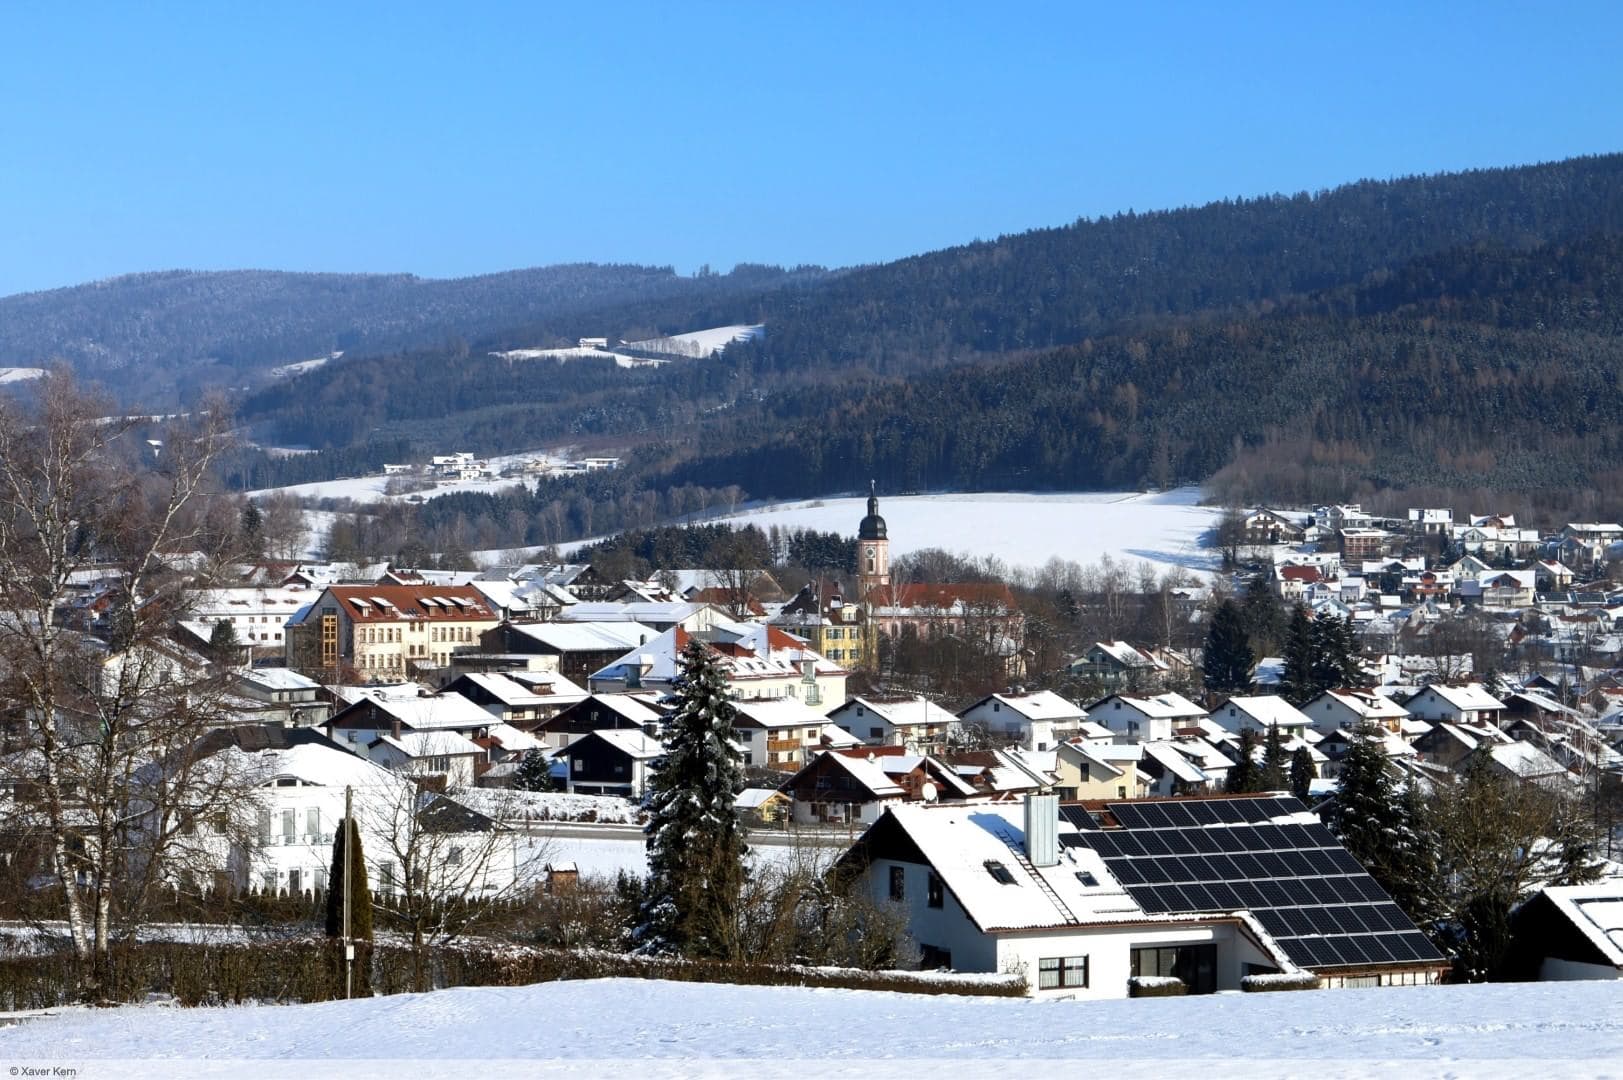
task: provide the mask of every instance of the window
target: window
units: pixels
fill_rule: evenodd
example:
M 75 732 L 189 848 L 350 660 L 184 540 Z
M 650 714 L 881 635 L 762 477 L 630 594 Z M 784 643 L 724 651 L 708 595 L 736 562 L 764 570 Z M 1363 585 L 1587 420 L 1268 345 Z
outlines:
M 900 866 L 892 866 L 889 871 L 889 896 L 892 901 L 901 901 L 905 899 L 905 868 Z
M 939 875 L 932 871 L 928 874 L 927 885 L 927 906 L 931 908 L 942 908 L 944 904 L 944 884 Z
M 291 869 L 289 872 L 289 892 L 296 894 L 301 891 L 302 873 L 299 869 Z
M 1088 957 L 1084 956 L 1043 958 L 1039 959 L 1039 989 L 1084 988 L 1088 987 Z
M 312 841 L 318 842 L 321 831 L 320 824 L 320 812 L 318 808 L 312 807 L 307 809 L 306 830 Z
M 462 848 L 458 846 L 450 848 L 447 857 L 447 864 L 451 866 L 457 866 L 461 865 L 463 852 Z
M 1097 887 L 1099 883 L 1095 875 L 1088 871 L 1078 871 L 1075 875 L 1078 881 L 1085 887 Z
M 870 738 L 875 740 L 882 739 L 884 734 L 882 727 L 872 727 L 869 729 L 870 733 Z

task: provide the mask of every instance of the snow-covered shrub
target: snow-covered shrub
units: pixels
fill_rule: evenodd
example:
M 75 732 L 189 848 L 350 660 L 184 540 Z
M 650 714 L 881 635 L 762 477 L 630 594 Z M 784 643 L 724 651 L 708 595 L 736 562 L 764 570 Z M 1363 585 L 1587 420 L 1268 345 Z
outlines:
M 1320 985 L 1319 977 L 1310 972 L 1298 972 L 1296 973 L 1271 973 L 1244 976 L 1241 981 L 1241 989 L 1245 992 L 1269 992 L 1319 989 Z
M 1187 986 L 1181 979 L 1171 976 L 1134 976 L 1129 979 L 1129 996 L 1134 998 L 1183 996 L 1187 994 Z

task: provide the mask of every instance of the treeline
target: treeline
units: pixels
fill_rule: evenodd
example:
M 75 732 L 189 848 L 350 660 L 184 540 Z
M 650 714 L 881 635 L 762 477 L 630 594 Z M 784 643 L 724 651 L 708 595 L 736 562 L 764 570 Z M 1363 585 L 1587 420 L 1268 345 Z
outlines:
M 642 576 L 661 569 L 724 569 L 790 566 L 815 574 L 854 574 L 857 550 L 854 537 L 802 528 L 786 529 L 774 524 L 765 529 L 753 524 L 708 523 L 629 530 L 575 550 L 572 561 L 632 566 Z

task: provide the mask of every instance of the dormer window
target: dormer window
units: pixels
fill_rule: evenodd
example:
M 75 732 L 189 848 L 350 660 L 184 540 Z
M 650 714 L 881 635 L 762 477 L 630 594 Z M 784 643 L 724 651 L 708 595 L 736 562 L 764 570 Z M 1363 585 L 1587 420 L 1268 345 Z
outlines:
M 995 860 L 986 860 L 984 865 L 989 874 L 1001 885 L 1012 885 L 1017 884 L 1015 877 L 1002 862 Z

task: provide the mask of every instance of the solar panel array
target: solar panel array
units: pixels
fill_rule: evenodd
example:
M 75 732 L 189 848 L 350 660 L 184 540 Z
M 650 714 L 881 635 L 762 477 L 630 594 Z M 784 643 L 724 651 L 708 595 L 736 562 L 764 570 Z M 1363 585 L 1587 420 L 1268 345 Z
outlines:
M 1443 956 L 1323 824 L 1275 824 L 1276 819 L 1305 811 L 1295 798 L 1260 797 L 1249 799 L 1191 799 L 1110 803 L 1108 809 L 1122 828 L 1102 829 L 1079 808 L 1066 807 L 1067 817 L 1082 831 L 1061 836 L 1062 845 L 1091 847 L 1145 912 L 1180 914 L 1250 911 L 1293 961 L 1306 968 L 1363 967 L 1445 961 Z

